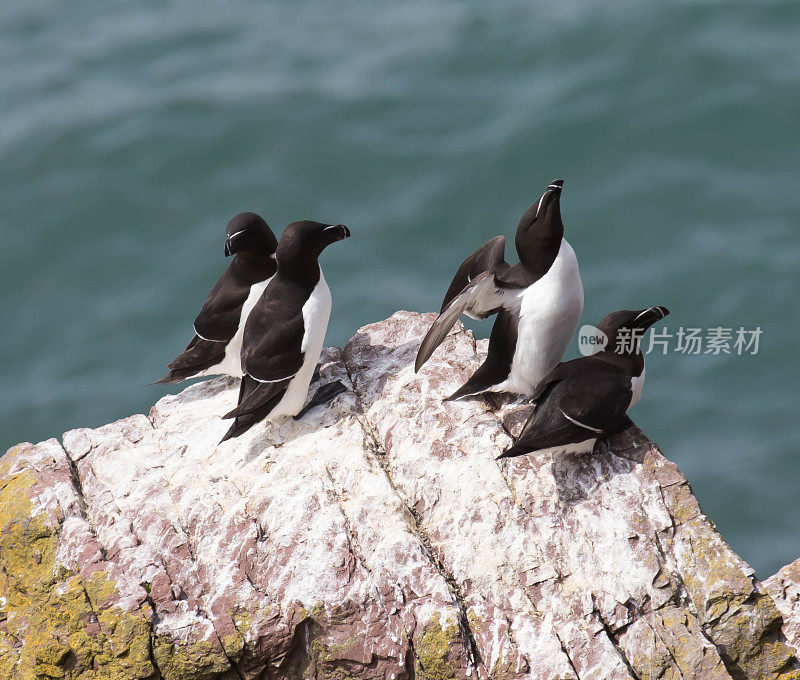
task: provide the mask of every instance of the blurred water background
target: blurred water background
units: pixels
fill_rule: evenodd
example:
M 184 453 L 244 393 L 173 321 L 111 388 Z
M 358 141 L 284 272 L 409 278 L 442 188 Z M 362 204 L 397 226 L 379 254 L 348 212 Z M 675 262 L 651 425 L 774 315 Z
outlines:
M 763 328 L 758 356 L 649 356 L 646 393 L 633 417 L 690 479 L 703 507 L 737 551 L 764 577 L 799 555 L 800 393 L 796 356 L 800 278 L 800 139 L 800 4 L 791 1 L 638 3 L 634 1 L 533 3 L 473 0 L 379 1 L 62 3 L 31 0 L 0 5 L 0 319 L 0 446 L 36 441 L 78 426 L 96 426 L 147 408 L 167 390 L 147 386 L 189 339 L 193 316 L 227 261 L 223 259 L 223 228 L 234 212 L 256 209 L 279 232 L 288 221 L 306 217 L 349 224 L 354 238 L 324 252 L 324 267 L 335 298 L 328 343 L 343 344 L 357 327 L 403 309 L 433 311 L 461 259 L 496 233 L 512 236 L 519 216 L 553 178 L 566 178 L 562 206 L 568 237 L 579 256 L 586 290 L 585 322 L 594 322 L 611 310 L 663 304 L 673 310 L 668 326 Z M 489 322 L 472 326 L 488 337 Z

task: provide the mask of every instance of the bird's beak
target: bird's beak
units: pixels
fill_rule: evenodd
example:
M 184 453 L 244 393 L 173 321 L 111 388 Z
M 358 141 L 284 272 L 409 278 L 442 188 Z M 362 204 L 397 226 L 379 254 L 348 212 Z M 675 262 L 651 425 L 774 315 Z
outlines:
M 647 329 L 655 323 L 665 318 L 671 312 L 666 308 L 661 306 L 657 306 L 642 311 L 634 320 L 634 325 L 638 328 L 645 330 Z
M 564 180 L 559 179 L 551 182 L 542 196 L 539 201 L 536 213 L 536 219 L 544 215 L 551 203 L 555 203 L 559 201 L 560 196 L 563 186 Z
M 333 241 L 338 241 L 342 240 L 351 236 L 351 233 L 348 227 L 342 224 L 328 226 L 323 229 L 323 233 L 329 234 L 333 237 Z
M 238 251 L 234 248 L 233 243 L 234 239 L 245 233 L 248 230 L 244 229 L 227 236 L 225 247 L 225 256 L 227 257 L 235 254 Z

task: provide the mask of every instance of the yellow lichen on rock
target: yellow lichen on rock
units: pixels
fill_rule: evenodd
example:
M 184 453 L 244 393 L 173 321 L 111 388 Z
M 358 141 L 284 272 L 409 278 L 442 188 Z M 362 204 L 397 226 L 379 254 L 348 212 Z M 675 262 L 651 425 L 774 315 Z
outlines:
M 422 676 L 428 680 L 452 680 L 456 677 L 453 666 L 448 659 L 452 644 L 457 638 L 457 626 L 453 623 L 448 623 L 444 628 L 440 622 L 439 615 L 435 614 L 431 621 L 425 626 L 423 634 L 415 641 L 415 651 L 420 666 L 419 671 Z
M 4 601 L 5 618 L 0 649 L 0 667 L 12 677 L 21 680 L 49 677 L 73 680 L 100 680 L 104 678 L 141 679 L 156 675 L 149 654 L 150 637 L 149 624 L 143 613 L 133 614 L 114 607 L 103 608 L 102 603 L 115 592 L 114 584 L 103 572 L 96 572 L 86 583 L 56 563 L 58 532 L 47 523 L 43 515 L 33 515 L 28 491 L 36 482 L 35 474 L 26 469 L 8 474 L 0 476 L 0 593 Z
M 211 642 L 203 641 L 185 644 L 160 638 L 154 640 L 153 654 L 159 670 L 165 680 L 201 680 L 211 677 L 215 677 L 230 669 L 230 661 L 214 647 Z
M 800 672 L 792 667 L 796 664 L 793 650 L 783 641 L 780 633 L 781 617 L 771 598 L 759 590 L 731 559 L 728 547 L 718 535 L 696 531 L 691 544 L 692 569 L 685 570 L 683 575 L 687 590 L 702 618 L 705 633 L 724 654 L 725 665 L 738 667 L 747 677 L 781 680 L 795 680 Z M 703 520 L 695 519 L 692 524 Z
M 137 612 L 128 612 L 112 604 L 119 592 L 115 583 L 105 571 L 96 571 L 86 580 L 57 563 L 56 554 L 60 527 L 51 526 L 44 514 L 34 514 L 29 492 L 38 481 L 33 469 L 26 467 L 16 470 L 18 455 L 28 448 L 14 447 L 0 463 L 0 634 L 0 679 L 37 680 L 41 678 L 63 678 L 67 680 L 142 680 L 159 677 L 169 680 L 190 680 L 215 676 L 230 669 L 229 656 L 210 642 L 204 641 L 182 644 L 166 639 L 155 639 L 151 657 L 151 623 L 153 611 L 145 601 Z M 225 639 L 226 650 L 230 656 L 241 654 L 243 640 L 239 633 Z

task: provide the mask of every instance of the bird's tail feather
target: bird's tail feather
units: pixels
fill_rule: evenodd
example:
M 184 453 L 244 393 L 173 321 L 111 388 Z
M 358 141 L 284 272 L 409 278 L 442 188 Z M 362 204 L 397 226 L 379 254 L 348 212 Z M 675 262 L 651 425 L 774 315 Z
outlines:
M 253 410 L 233 416 L 237 408 L 222 418 L 233 417 L 234 422 L 221 440 L 220 443 L 239 436 L 267 417 L 284 396 L 286 389 L 281 389 L 271 398 Z M 244 376 L 240 385 L 239 402 L 241 403 L 253 394 L 261 385 L 248 376 Z
M 233 423 L 224 436 L 220 441 L 221 443 L 233 438 L 237 437 L 247 431 L 252 427 L 259 422 L 260 418 L 255 414 L 246 414 L 235 419 Z
M 526 448 L 515 444 L 507 449 L 495 459 L 499 460 L 524 455 L 529 452 Z
M 251 413 L 262 412 L 266 404 L 276 405 L 282 397 L 291 381 L 291 376 L 284 379 L 272 382 L 261 382 L 247 375 L 241 379 L 245 390 L 240 393 L 238 406 L 223 416 L 223 420 Z M 277 395 L 278 401 L 274 401 Z
M 156 381 L 147 384 L 147 386 L 151 386 L 159 384 L 170 385 L 174 384 L 179 381 L 172 378 L 171 373 L 166 376 Z
M 166 376 L 158 380 L 148 384 L 149 386 L 158 384 L 169 385 L 178 383 L 190 378 L 196 371 L 191 371 L 171 370 Z

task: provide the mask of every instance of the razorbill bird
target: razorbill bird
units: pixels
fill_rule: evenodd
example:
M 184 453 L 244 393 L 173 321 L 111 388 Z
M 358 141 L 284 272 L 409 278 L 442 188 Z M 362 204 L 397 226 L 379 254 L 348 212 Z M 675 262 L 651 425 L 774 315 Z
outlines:
M 597 354 L 558 364 L 537 387 L 531 399 L 537 406 L 527 421 L 515 444 L 498 458 L 516 457 L 528 453 L 542 454 L 551 452 L 588 453 L 592 451 L 596 441 L 625 428 L 629 423 L 626 413 L 640 398 L 645 377 L 644 357 L 639 346 L 640 338 L 648 328 L 668 315 L 669 311 L 662 306 L 639 311 L 617 311 L 604 318 L 597 327 L 609 338 L 605 348 Z
M 555 180 L 549 184 L 541 198 L 524 213 L 517 227 L 515 243 L 520 262 L 511 266 L 504 260 L 505 236 L 497 236 L 471 255 L 461 264 L 445 296 L 440 314 L 423 340 L 416 359 L 415 370 L 419 370 L 442 341 L 462 313 L 476 319 L 483 319 L 493 314 L 498 314 L 491 333 L 487 358 L 466 383 L 447 400 L 488 392 L 506 392 L 530 395 L 538 383 L 560 360 L 572 337 L 583 309 L 584 293 L 577 260 L 571 245 L 563 238 L 564 228 L 559 207 L 563 180 Z
M 233 260 L 212 289 L 194 323 L 195 334 L 185 351 L 168 365 L 169 374 L 156 383 L 172 384 L 191 378 L 225 374 L 235 377 L 242 376 L 240 354 L 243 331 L 247 317 L 278 268 L 275 259 L 277 240 L 266 222 L 255 212 L 243 212 L 233 217 L 226 226 L 225 257 L 234 256 Z
M 246 323 L 241 351 L 242 379 L 237 407 L 222 417 L 236 419 L 221 441 L 240 435 L 261 420 L 297 415 L 301 410 L 322 348 L 331 310 L 331 296 L 317 259 L 326 246 L 350 236 L 350 231 L 344 224 L 332 225 L 300 220 L 287 226 L 277 247 L 277 272 L 257 302 Z

